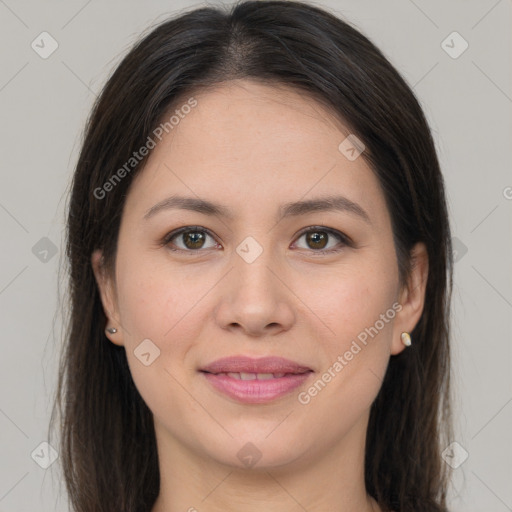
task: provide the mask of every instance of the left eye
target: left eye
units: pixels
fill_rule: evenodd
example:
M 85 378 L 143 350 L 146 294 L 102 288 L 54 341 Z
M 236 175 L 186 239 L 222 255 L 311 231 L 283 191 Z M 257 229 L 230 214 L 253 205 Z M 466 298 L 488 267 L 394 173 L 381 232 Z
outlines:
M 319 227 L 312 228 L 309 228 L 300 235 L 298 240 L 306 236 L 306 243 L 316 252 L 320 254 L 339 251 L 341 248 L 327 247 L 330 239 L 334 237 L 338 239 L 338 244 L 334 244 L 334 247 L 337 245 L 351 245 L 347 237 L 341 233 L 331 229 Z
M 212 234 L 204 228 L 198 227 L 185 227 L 170 233 L 164 237 L 163 244 L 177 246 L 177 248 L 169 247 L 172 251 L 197 252 L 201 249 L 210 249 L 220 245 L 215 240 Z M 328 228 L 316 227 L 311 227 L 299 234 L 298 240 L 304 237 L 309 246 L 304 249 L 310 249 L 314 252 L 322 254 L 336 252 L 342 248 L 332 248 L 337 246 L 335 245 L 347 246 L 351 245 L 350 241 L 347 236 L 337 231 Z M 338 245 L 335 242 L 334 246 L 328 247 L 331 238 L 335 237 L 338 241 Z M 213 242 L 210 246 L 205 246 L 205 242 L 207 238 L 211 238 Z M 184 245 L 180 245 L 176 242 L 180 242 Z

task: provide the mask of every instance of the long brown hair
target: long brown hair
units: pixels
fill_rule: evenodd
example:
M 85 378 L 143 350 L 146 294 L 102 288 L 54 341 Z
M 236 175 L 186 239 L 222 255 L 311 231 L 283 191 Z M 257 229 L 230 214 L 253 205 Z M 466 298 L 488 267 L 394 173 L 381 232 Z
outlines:
M 160 483 L 157 452 L 152 415 L 132 381 L 124 348 L 109 342 L 104 333 L 106 319 L 91 265 L 91 255 L 97 247 L 103 250 L 105 266 L 111 273 L 114 268 L 117 239 L 125 197 L 133 179 L 144 167 L 145 157 L 100 197 L 97 191 L 143 146 L 165 115 L 197 90 L 239 78 L 292 87 L 327 106 L 367 147 L 363 154 L 382 186 L 391 217 L 401 283 L 405 283 L 411 267 L 410 250 L 416 242 L 424 242 L 428 250 L 429 268 L 424 311 L 412 334 L 414 345 L 391 359 L 380 391 L 371 408 L 366 447 L 365 478 L 367 491 L 386 512 L 445 512 L 449 471 L 440 454 L 451 437 L 449 324 L 452 281 L 452 251 L 444 185 L 431 133 L 421 108 L 411 89 L 380 51 L 369 40 L 348 23 L 315 6 L 293 0 L 279 1 L 240 1 L 228 10 L 210 7 L 195 9 L 163 22 L 144 35 L 118 65 L 101 92 L 88 119 L 69 199 L 66 254 L 69 267 L 69 310 L 51 426 L 58 405 L 61 464 L 70 502 L 75 512 L 150 511 L 158 495 Z

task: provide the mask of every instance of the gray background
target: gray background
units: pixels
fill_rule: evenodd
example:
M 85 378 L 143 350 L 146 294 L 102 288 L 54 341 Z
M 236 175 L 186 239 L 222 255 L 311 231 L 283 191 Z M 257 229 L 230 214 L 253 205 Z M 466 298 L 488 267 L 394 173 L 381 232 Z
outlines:
M 450 509 L 454 512 L 503 512 L 512 510 L 512 379 L 511 375 L 512 261 L 512 159 L 511 0 L 447 1 L 396 0 L 392 1 L 325 0 L 319 3 L 354 23 L 382 49 L 416 92 L 431 124 L 446 181 L 455 246 L 458 251 L 455 272 L 453 334 L 456 435 L 456 459 L 467 451 L 469 457 L 455 470 Z M 182 9 L 206 4 L 187 1 L 34 1 L 0 0 L 0 31 L 2 63 L 0 70 L 1 146 L 0 222 L 2 237 L 0 273 L 0 300 L 2 344 L 0 402 L 0 512 L 43 511 L 67 511 L 57 462 L 44 469 L 35 461 L 45 461 L 48 422 L 55 384 L 62 322 L 58 310 L 59 268 L 62 263 L 65 196 L 80 145 L 84 122 L 94 99 L 109 73 L 143 30 Z M 45 60 L 30 45 L 45 30 L 58 42 L 58 49 Z M 466 51 L 454 59 L 444 50 L 459 53 L 463 41 L 451 38 L 441 44 L 455 30 L 470 44 Z

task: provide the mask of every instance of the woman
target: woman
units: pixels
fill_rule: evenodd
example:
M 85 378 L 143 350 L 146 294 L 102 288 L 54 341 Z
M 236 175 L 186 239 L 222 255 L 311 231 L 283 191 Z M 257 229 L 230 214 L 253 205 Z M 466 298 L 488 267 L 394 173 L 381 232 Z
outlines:
M 57 401 L 62 418 L 61 458 L 73 511 L 235 511 L 446 512 L 448 469 L 439 456 L 450 438 L 449 391 L 449 323 L 452 270 L 450 235 L 443 181 L 428 124 L 410 88 L 377 48 L 352 26 L 319 8 L 297 1 L 238 2 L 229 12 L 209 7 L 194 10 L 158 25 L 130 51 L 107 82 L 91 113 L 73 181 L 69 207 L 67 252 L 70 268 L 70 322 L 61 368 Z

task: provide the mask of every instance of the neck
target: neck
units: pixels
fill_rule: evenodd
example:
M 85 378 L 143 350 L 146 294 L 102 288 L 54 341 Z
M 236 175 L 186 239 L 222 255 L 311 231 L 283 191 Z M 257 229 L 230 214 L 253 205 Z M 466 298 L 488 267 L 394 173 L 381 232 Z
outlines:
M 366 492 L 364 482 L 364 447 L 367 416 L 362 421 L 334 446 L 326 444 L 324 450 L 311 455 L 303 454 L 300 458 L 283 465 L 256 465 L 251 468 L 242 468 L 225 464 L 207 456 L 199 450 L 190 449 L 155 422 L 155 428 L 159 453 L 160 477 L 160 494 L 151 512 L 235 512 L 241 510 L 245 512 L 280 512 L 293 509 L 317 512 L 328 510 L 343 512 L 380 512 L 380 507 Z

